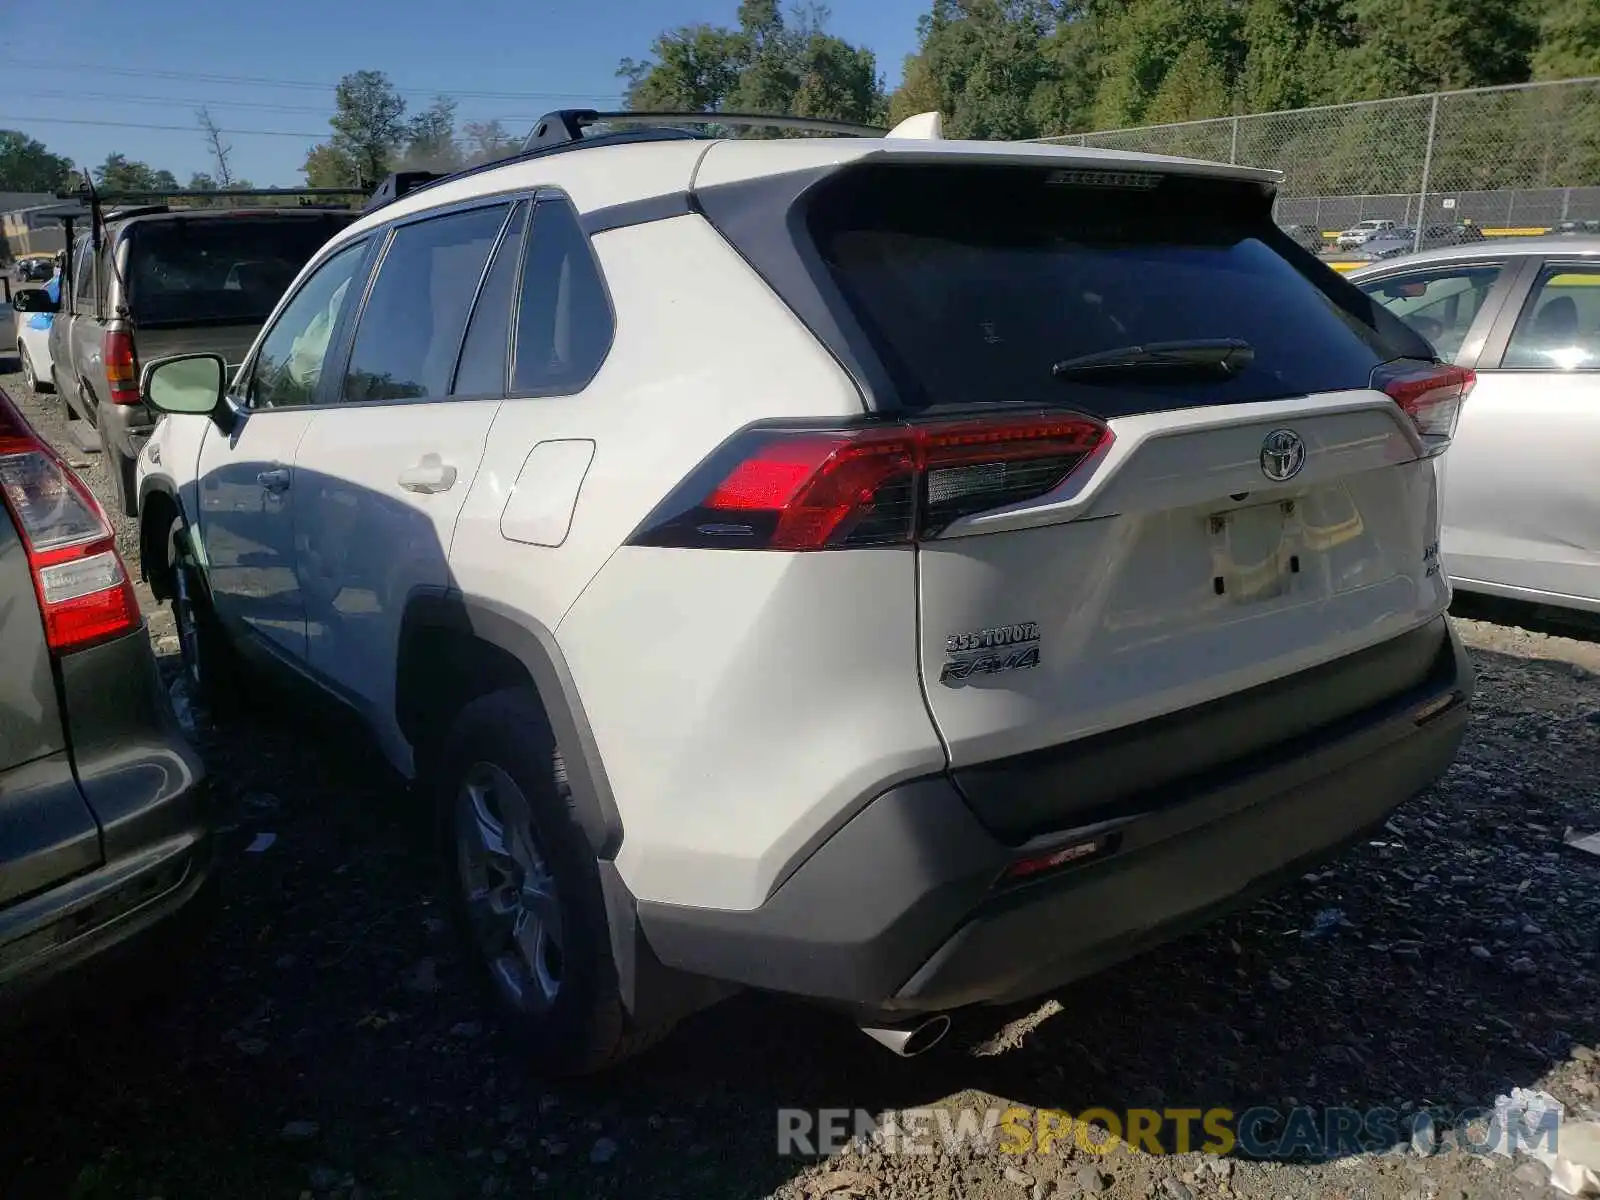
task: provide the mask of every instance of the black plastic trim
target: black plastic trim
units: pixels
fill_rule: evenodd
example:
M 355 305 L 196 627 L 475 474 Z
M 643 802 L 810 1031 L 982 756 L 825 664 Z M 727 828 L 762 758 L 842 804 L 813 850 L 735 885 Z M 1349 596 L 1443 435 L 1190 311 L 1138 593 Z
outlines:
M 584 233 L 590 236 L 614 230 L 692 214 L 699 210 L 688 192 L 676 192 L 617 204 L 595 209 L 581 215 L 580 220 Z
M 566 661 L 552 633 L 523 614 L 499 602 L 443 589 L 419 589 L 409 598 L 401 627 L 401 655 L 411 637 L 428 629 L 443 629 L 479 638 L 514 656 L 525 667 L 546 710 L 566 763 L 569 784 L 579 819 L 598 859 L 614 859 L 622 843 L 623 825 L 599 753 L 599 749 Z

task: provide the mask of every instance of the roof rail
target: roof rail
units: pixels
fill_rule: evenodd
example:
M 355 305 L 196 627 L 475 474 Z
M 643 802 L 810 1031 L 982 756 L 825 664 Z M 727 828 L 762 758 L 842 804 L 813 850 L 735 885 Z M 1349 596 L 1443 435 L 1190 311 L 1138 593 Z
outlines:
M 887 131 L 882 128 L 834 120 L 767 114 L 713 112 L 598 111 L 591 109 L 564 109 L 545 114 L 534 126 L 522 148 L 524 153 L 583 142 L 586 128 L 597 123 L 624 123 L 648 127 L 676 127 L 684 125 L 715 125 L 774 128 L 862 137 L 883 137 Z M 687 131 L 682 131 L 682 136 L 697 136 Z

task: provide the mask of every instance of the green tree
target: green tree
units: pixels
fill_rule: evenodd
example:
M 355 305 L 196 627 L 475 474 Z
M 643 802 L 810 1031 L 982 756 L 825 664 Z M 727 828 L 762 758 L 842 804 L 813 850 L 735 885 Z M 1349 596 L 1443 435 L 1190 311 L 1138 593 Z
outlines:
M 1193 41 L 1184 47 L 1162 78 L 1161 83 L 1143 114 L 1144 121 L 1157 124 L 1181 122 L 1211 118 L 1227 114 L 1229 107 L 1229 88 L 1222 66 L 1205 42 Z
M 1341 100 L 1365 99 L 1520 82 L 1528 80 L 1539 35 L 1536 9 L 1526 0 L 1350 0 L 1351 27 L 1357 44 L 1347 53 L 1337 76 Z
M 1168 75 L 1187 51 L 1184 80 L 1174 81 L 1174 91 L 1163 102 L 1164 111 L 1176 111 L 1170 96 L 1180 90 L 1192 92 L 1202 75 L 1219 75 L 1224 95 L 1231 94 L 1246 57 L 1243 36 L 1244 14 L 1231 0 L 1138 0 L 1111 14 L 1105 21 L 1106 52 L 1095 107 L 1096 123 L 1104 129 L 1141 124 Z
M 1067 83 L 1062 70 L 1086 66 L 1094 17 L 1077 9 L 1064 21 L 1062 11 L 1049 0 L 936 0 L 919 25 L 919 51 L 906 62 L 905 82 L 890 101 L 891 120 L 934 109 L 944 114 L 950 136 L 984 138 L 1023 138 L 1062 132 L 1061 123 L 1075 123 L 1074 85 Z
M 1600 75 L 1600 5 L 1593 0 L 1547 0 L 1540 24 L 1538 46 L 1533 56 L 1533 74 L 1536 79 L 1559 79 Z
M 129 159 L 122 153 L 112 153 L 92 172 L 97 188 L 107 192 L 175 191 L 180 189 L 176 177 L 168 170 L 155 170 L 143 162 Z
M 71 160 L 49 151 L 44 144 L 16 130 L 0 129 L 0 191 L 33 192 L 52 192 L 65 189 L 72 167 Z
M 358 169 L 355 163 L 341 150 L 331 143 L 322 143 L 309 150 L 301 168 L 309 187 L 322 188 L 353 186 L 358 183 Z
M 486 122 L 467 122 L 463 127 L 463 148 L 466 165 L 490 161 L 511 152 L 520 144 L 520 139 L 513 138 L 497 119 Z
M 624 58 L 617 75 L 627 80 L 628 107 L 643 111 L 713 111 L 722 108 L 738 83 L 745 59 L 745 45 L 740 35 L 730 30 L 696 24 L 661 34 L 651 46 L 652 60 L 640 62 Z
M 383 72 L 364 70 L 345 75 L 335 89 L 335 112 L 329 123 L 334 131 L 329 144 L 354 166 L 358 183 L 375 186 L 389 171 L 397 150 L 405 141 L 407 130 L 404 120 L 406 103 Z
M 439 94 L 432 103 L 408 122 L 405 131 L 406 145 L 401 164 L 407 168 L 443 172 L 457 170 L 462 162 L 462 152 L 457 143 L 455 118 L 457 103 L 453 98 Z
M 217 190 L 217 182 L 211 175 L 203 172 L 194 172 L 187 185 L 188 190 L 201 191 L 208 191 Z
M 623 60 L 617 75 L 626 80 L 629 105 L 639 110 L 716 112 L 720 110 L 806 116 L 858 122 L 881 122 L 887 109 L 873 54 L 826 33 L 827 9 L 815 6 L 798 10 L 786 21 L 775 0 L 743 0 L 739 7 L 737 29 L 694 24 L 661 34 L 652 45 L 650 61 Z

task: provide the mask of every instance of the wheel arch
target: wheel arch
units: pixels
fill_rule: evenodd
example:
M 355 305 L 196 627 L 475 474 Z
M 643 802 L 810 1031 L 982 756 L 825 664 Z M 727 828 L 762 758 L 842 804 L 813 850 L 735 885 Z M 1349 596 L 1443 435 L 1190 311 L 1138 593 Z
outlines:
M 596 857 L 621 997 L 635 1019 L 646 1023 L 673 1020 L 716 1002 L 739 988 L 701 977 L 688 975 L 663 966 L 638 927 L 637 902 L 616 868 L 615 858 L 623 839 L 623 826 L 596 743 L 570 671 L 551 631 L 535 620 L 495 601 L 441 588 L 421 588 L 409 595 L 401 622 L 395 701 L 396 722 L 412 747 L 419 776 L 428 770 L 429 745 L 442 741 L 448 722 L 440 716 L 503 686 L 530 686 L 547 717 L 563 755 L 574 811 Z
M 565 764 L 576 813 L 598 860 L 614 860 L 623 840 L 622 824 L 593 734 L 569 670 L 552 633 L 536 621 L 497 602 L 441 588 L 423 588 L 408 596 L 400 628 L 395 701 L 396 722 L 414 751 L 419 775 L 425 771 L 431 750 L 442 737 L 450 715 L 476 697 L 507 686 L 529 685 L 548 716 Z
M 138 495 L 140 568 L 141 578 L 148 583 L 157 600 L 169 600 L 172 596 L 172 564 L 168 557 L 168 537 L 173 521 L 183 516 L 181 502 L 170 484 L 161 479 L 151 477 L 142 482 Z

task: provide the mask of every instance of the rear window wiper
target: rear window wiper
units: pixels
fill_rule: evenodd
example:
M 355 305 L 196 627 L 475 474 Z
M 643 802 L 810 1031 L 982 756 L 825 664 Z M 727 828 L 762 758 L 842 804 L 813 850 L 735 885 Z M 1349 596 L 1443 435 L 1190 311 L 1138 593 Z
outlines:
M 1229 377 L 1243 370 L 1254 358 L 1254 348 L 1240 338 L 1178 340 L 1125 346 L 1068 358 L 1054 364 L 1051 370 L 1055 378 L 1083 382 L 1112 377 L 1151 373 L 1166 374 L 1194 374 Z

